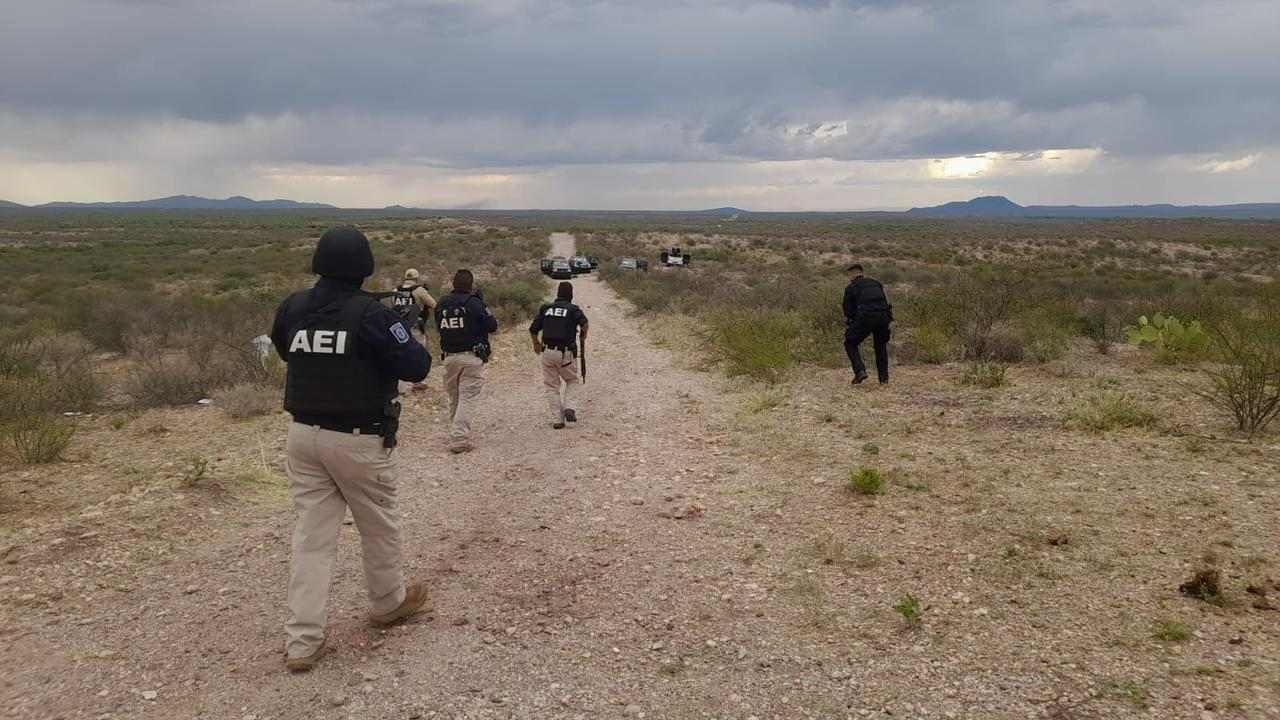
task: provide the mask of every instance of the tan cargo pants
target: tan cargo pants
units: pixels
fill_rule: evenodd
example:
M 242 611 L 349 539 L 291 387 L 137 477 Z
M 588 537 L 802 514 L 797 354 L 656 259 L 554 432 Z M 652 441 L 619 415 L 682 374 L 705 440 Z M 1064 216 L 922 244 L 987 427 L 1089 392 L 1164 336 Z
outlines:
M 443 361 L 444 367 L 444 387 L 450 401 L 450 447 L 462 447 L 470 444 L 471 421 L 483 386 L 484 376 L 484 363 L 472 353 L 454 353 L 446 355 Z
M 387 613 L 397 608 L 405 596 L 401 556 L 400 514 L 397 510 L 395 464 L 392 451 L 382 447 L 382 437 L 329 431 L 293 422 L 288 432 L 286 469 L 297 518 L 292 542 L 293 556 L 288 595 L 289 618 L 286 624 L 286 652 L 289 657 L 307 656 L 323 642 L 327 601 L 339 532 L 349 506 L 360 536 L 366 587 L 373 614 Z
M 553 423 L 563 422 L 563 411 L 567 409 L 576 409 L 575 403 L 578 389 L 581 386 L 577 358 L 570 352 L 547 348 L 540 355 L 544 387 Z

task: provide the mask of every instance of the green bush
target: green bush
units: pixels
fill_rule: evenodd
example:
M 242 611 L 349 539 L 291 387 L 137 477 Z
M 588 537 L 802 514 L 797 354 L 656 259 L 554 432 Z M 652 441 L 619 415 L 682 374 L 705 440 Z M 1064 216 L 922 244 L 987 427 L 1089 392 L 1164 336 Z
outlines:
M 485 301 L 502 324 L 511 324 L 529 320 L 544 301 L 548 300 L 545 284 L 527 281 L 515 280 L 516 281 L 499 282 L 485 289 Z
M 1094 433 L 1100 433 L 1118 429 L 1136 427 L 1148 427 L 1156 423 L 1156 416 L 1125 394 L 1110 392 L 1091 396 L 1077 403 L 1069 412 L 1067 418 L 1068 427 Z
M 957 340 L 946 328 L 935 325 L 923 325 L 915 328 L 909 338 L 904 345 L 904 354 L 916 362 L 927 364 L 941 364 L 955 360 L 959 353 L 959 345 Z
M 881 473 L 873 468 L 862 468 L 856 471 L 851 471 L 845 487 L 852 493 L 864 495 L 876 495 L 883 494 L 886 489 L 886 483 Z
M 906 593 L 893 607 L 894 611 L 898 613 L 904 620 L 908 628 L 915 629 L 919 627 L 922 623 L 924 609 L 919 599 L 911 593 Z
M 48 415 L 33 415 L 28 417 L 13 419 L 0 426 L 0 446 L 23 464 L 46 464 L 60 459 L 76 431 L 76 426 L 74 422 L 58 416 Z
M 1252 437 L 1266 429 L 1280 414 L 1280 291 L 1272 290 L 1260 298 L 1253 308 L 1244 308 L 1234 305 L 1216 307 L 1210 329 L 1214 354 L 1219 362 L 1205 370 L 1211 382 L 1210 388 L 1199 393 L 1208 401 L 1231 414 L 1238 430 Z
M 1075 328 L 1068 321 L 1063 313 L 1055 312 L 1055 308 L 1048 306 L 1040 306 L 1024 314 L 1019 323 L 1021 338 L 1027 354 L 1036 362 L 1041 364 L 1059 359 L 1065 355 L 1069 347 L 1070 338 Z
M 1006 366 L 997 363 L 982 361 L 976 361 L 968 365 L 960 379 L 960 384 L 984 388 L 995 388 L 1007 385 L 1006 372 Z
M 1192 321 L 1184 323 L 1174 316 L 1158 313 L 1149 320 L 1145 315 L 1140 317 L 1136 325 L 1125 329 L 1129 343 L 1142 347 L 1148 346 L 1154 348 L 1156 361 L 1167 364 L 1175 364 L 1181 362 L 1192 362 L 1203 358 L 1209 346 L 1209 337 L 1199 321 Z
M 752 314 L 729 311 L 714 315 L 708 322 L 709 335 L 714 351 L 725 364 L 728 376 L 746 376 L 772 383 L 779 381 L 792 362 L 791 346 L 801 329 L 794 317 L 786 313 Z

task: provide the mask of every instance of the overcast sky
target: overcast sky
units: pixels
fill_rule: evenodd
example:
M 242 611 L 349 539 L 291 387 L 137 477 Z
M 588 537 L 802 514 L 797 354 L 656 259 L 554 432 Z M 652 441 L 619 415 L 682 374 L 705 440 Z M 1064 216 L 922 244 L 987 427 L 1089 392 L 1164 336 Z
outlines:
M 761 210 L 901 208 L 1000 193 L 1022 203 L 1239 202 L 1280 201 L 1280 14 L 1276 0 L 790 0 L 41 0 L 5 2 L 0 30 L 0 198 L 29 204 L 54 200 L 127 200 L 181 193 L 322 201 L 350 207 L 704 208 L 729 205 Z

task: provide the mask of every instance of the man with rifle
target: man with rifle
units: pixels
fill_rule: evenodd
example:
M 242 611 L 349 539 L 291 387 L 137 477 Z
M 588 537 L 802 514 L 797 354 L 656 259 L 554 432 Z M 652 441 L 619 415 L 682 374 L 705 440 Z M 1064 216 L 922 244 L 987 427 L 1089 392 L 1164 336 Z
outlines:
M 293 537 L 284 665 L 292 672 L 312 670 L 324 652 L 326 607 L 339 532 L 348 507 L 361 537 L 364 572 L 373 625 L 388 625 L 419 611 L 428 598 L 425 583 L 404 583 L 394 450 L 399 419 L 398 381 L 421 382 L 430 370 L 431 358 L 397 314 L 360 287 L 374 271 L 374 262 L 368 239 L 353 226 L 329 229 L 318 241 L 311 268 L 320 277 L 313 288 L 293 293 L 279 307 L 270 336 L 277 353 L 287 364 L 284 408 L 293 415 L 286 442 L 286 467 L 296 519 Z
M 559 283 L 556 301 L 541 306 L 529 328 L 534 352 L 540 357 L 544 386 L 550 409 L 553 429 L 562 429 L 578 420 L 575 405 L 576 395 L 585 375 L 585 356 L 582 356 L 582 376 L 579 375 L 578 361 L 580 352 L 579 337 L 584 348 L 589 323 L 582 310 L 573 301 L 573 285 L 568 281 Z
M 435 308 L 437 303 L 425 286 L 420 283 L 420 272 L 416 269 L 410 268 L 405 271 L 403 280 L 397 288 L 389 294 L 392 308 L 399 314 L 404 324 L 414 332 L 416 338 L 425 345 L 428 317 Z M 426 389 L 426 383 L 412 383 L 412 390 L 419 391 Z

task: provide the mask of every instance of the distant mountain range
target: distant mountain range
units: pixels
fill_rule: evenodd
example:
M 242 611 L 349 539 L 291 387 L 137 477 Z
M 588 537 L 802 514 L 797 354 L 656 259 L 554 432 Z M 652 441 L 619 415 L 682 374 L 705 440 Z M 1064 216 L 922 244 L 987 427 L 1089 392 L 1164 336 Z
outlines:
M 319 203 L 308 203 L 282 199 L 259 201 L 241 196 L 234 196 L 224 199 L 214 199 L 188 195 L 177 195 L 156 199 L 137 201 L 80 203 L 76 202 L 54 202 L 31 206 L 25 206 L 0 200 L 0 207 L 7 208 L 68 209 L 107 209 L 200 210 L 307 209 L 337 209 L 334 205 Z
M 1209 218 L 1232 219 L 1280 219 L 1280 203 L 1264 203 L 1221 205 L 1201 205 L 1181 206 L 1169 204 L 1108 206 L 1048 206 L 1044 205 L 1022 206 L 1002 196 L 983 196 L 968 201 L 952 202 L 937 206 L 911 209 L 904 214 L 909 217 L 934 218 Z
M 1199 218 L 1280 220 L 1280 203 L 1181 206 L 1169 204 L 1108 206 L 1046 205 L 1022 206 L 1002 196 L 985 196 L 966 201 L 951 202 L 933 207 L 913 208 L 904 212 L 877 211 L 857 212 L 755 212 L 732 207 L 724 207 L 692 211 L 588 211 L 542 210 L 502 211 L 439 210 L 393 205 L 380 209 L 385 212 L 429 212 L 437 214 L 505 214 L 532 215 L 543 213 L 613 216 L 626 215 L 647 216 L 651 215 L 704 216 L 730 220 L 768 215 L 776 216 L 871 217 L 879 218 L 990 219 L 1074 218 L 1087 219 L 1124 218 Z M 215 199 L 186 195 L 178 195 L 153 200 L 90 203 L 56 202 L 27 206 L 0 200 L 0 210 L 46 209 L 55 210 L 192 210 L 215 211 L 259 210 L 338 210 L 337 206 L 321 203 L 311 203 L 282 199 L 258 201 L 243 196 Z

